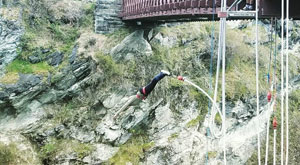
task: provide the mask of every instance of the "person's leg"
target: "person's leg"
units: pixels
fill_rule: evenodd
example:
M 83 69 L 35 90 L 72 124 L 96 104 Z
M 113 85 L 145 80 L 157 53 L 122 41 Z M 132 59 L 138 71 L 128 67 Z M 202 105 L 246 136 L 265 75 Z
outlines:
M 169 73 L 164 71 L 161 72 L 157 75 L 156 75 L 152 81 L 146 86 L 145 87 L 140 89 L 141 90 L 140 92 L 146 96 L 152 92 L 152 91 L 155 87 L 157 83 L 167 75 L 169 75 Z
M 146 95 L 150 94 L 155 87 L 158 82 L 166 76 L 165 74 L 161 73 L 159 73 L 159 74 L 155 76 L 153 80 L 146 86 L 143 88 L 145 88 L 143 92 L 144 92 L 146 93 L 142 93 Z
M 244 8 L 242 9 L 246 11 L 249 10 L 253 10 L 254 8 L 254 0 L 246 0 L 246 4 Z

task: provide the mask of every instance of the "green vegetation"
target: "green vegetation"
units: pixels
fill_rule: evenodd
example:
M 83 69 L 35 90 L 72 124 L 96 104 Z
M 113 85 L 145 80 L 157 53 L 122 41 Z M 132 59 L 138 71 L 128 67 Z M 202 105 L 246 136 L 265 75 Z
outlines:
M 208 101 L 209 99 L 203 94 L 196 89 L 190 89 L 189 94 L 189 95 L 192 100 L 196 100 L 198 104 L 199 111 L 199 115 L 194 119 L 187 123 L 187 126 L 190 127 L 198 125 L 196 124 L 201 124 L 203 122 L 208 111 Z
M 207 154 L 208 158 L 211 159 L 216 158 L 217 154 L 217 151 L 209 151 Z
M 222 123 L 222 119 L 219 113 L 217 113 L 215 117 L 215 122 L 217 125 L 221 125 Z
M 178 81 L 177 79 L 170 78 L 172 79 L 168 79 L 168 84 L 169 88 L 173 88 L 177 89 L 183 86 L 183 82 L 182 81 Z
M 19 79 L 19 73 L 28 74 L 37 74 L 46 76 L 47 75 L 49 71 L 53 71 L 54 70 L 52 66 L 48 65 L 47 62 L 41 62 L 36 64 L 32 64 L 27 61 L 16 59 L 6 67 L 6 75 L 5 73 L 4 77 L 0 78 L 0 83 L 7 84 L 12 84 L 16 83 Z
M 106 76 L 107 77 L 117 76 L 121 75 L 121 70 L 119 65 L 115 63 L 115 62 L 110 55 L 104 55 L 103 53 L 99 52 L 96 56 L 98 60 L 99 66 L 102 70 Z
M 15 162 L 17 158 L 16 152 L 17 154 L 18 149 L 17 149 L 15 144 L 11 143 L 8 145 L 4 144 L 0 142 L 0 164 L 14 164 L 18 162 Z
M 76 113 L 76 111 L 74 109 L 75 107 L 73 103 L 71 101 L 70 103 L 62 105 L 60 109 L 57 112 L 56 110 L 53 118 L 53 120 L 52 118 L 53 123 L 60 124 L 69 123 L 73 121 L 74 120 L 72 120 L 74 116 Z
M 289 95 L 290 102 L 289 104 L 291 105 L 289 105 L 293 112 L 294 111 L 300 110 L 300 90 L 297 90 L 293 92 Z
M 32 64 L 28 62 L 23 60 L 17 60 L 19 59 L 15 60 L 10 64 L 7 67 L 7 72 L 14 73 L 18 73 L 29 74 L 31 73 L 36 74 L 40 74 L 44 75 L 48 73 L 48 71 L 52 71 L 53 69 L 54 68 L 47 64 L 47 62 L 43 62 L 35 64 Z
M 155 142 L 149 142 L 149 141 L 145 135 L 139 135 L 133 137 L 123 145 L 121 145 L 119 151 L 109 160 L 109 164 L 125 165 L 130 162 L 131 163 L 134 165 L 140 164 L 139 163 L 142 158 L 144 158 L 144 153 L 152 147 L 153 147 L 154 143 Z
M 22 6 L 22 10 L 23 26 L 25 27 L 25 31 L 20 43 L 20 48 L 18 51 L 19 57 L 9 66 L 8 75 L 13 69 L 13 72 L 41 74 L 45 74 L 54 69 L 43 62 L 36 64 L 29 64 L 27 61 L 29 56 L 34 55 L 43 59 L 51 53 L 58 51 L 62 52 L 65 54 L 70 54 L 81 32 L 83 32 L 87 29 L 93 29 L 94 13 L 95 6 L 93 3 L 73 2 L 69 2 L 65 0 L 52 2 L 48 1 L 19 1 L 16 7 Z M 44 49 L 50 49 L 49 53 L 40 53 Z
M 193 119 L 186 124 L 187 127 L 194 127 L 203 122 L 205 118 L 205 113 L 199 115 L 194 119 Z
M 171 135 L 168 139 L 169 142 L 177 138 L 179 135 L 178 133 L 175 133 L 171 134 Z
M 55 157 L 62 154 L 69 154 L 74 152 L 77 156 L 79 159 L 83 159 L 84 157 L 88 155 L 96 149 L 92 146 L 93 145 L 77 142 L 79 141 L 71 140 L 64 140 L 50 139 L 52 140 L 40 148 L 39 156 L 43 162 L 45 162 L 49 163 L 53 161 L 54 161 Z

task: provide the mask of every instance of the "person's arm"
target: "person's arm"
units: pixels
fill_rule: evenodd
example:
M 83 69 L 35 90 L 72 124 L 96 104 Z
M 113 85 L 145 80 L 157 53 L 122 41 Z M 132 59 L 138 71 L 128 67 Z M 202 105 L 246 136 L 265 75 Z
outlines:
M 127 102 L 122 106 L 120 110 L 117 111 L 113 118 L 115 119 L 118 115 L 119 113 L 123 111 L 133 102 L 137 99 L 139 99 L 135 96 L 137 95 L 132 95 L 134 96 L 131 96 Z

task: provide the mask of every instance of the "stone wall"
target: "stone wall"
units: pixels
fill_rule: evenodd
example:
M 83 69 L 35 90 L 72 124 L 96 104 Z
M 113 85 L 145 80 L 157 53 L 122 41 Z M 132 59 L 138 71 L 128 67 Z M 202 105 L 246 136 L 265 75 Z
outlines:
M 122 4 L 122 0 L 97 0 L 96 6 L 95 17 L 95 32 L 97 33 L 104 34 L 112 32 L 118 29 L 124 25 L 124 24 L 120 18 L 118 16 L 121 11 Z

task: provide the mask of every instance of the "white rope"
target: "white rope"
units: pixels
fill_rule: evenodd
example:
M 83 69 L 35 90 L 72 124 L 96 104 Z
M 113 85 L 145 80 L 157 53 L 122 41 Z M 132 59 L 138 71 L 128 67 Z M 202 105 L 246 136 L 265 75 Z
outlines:
M 275 128 L 274 130 L 274 138 L 273 142 L 274 140 L 273 152 L 274 150 L 273 155 L 273 165 L 276 165 L 276 132 L 277 132 Z
M 270 120 L 270 114 L 272 113 L 267 113 L 266 114 L 268 119 L 267 122 L 267 128 L 266 143 L 266 150 L 265 161 L 265 165 L 267 165 L 268 160 L 268 156 L 269 142 L 269 134 Z M 270 111 L 270 103 L 268 103 L 267 107 L 268 105 L 268 112 Z
M 201 92 L 207 97 L 209 98 L 209 99 L 213 104 L 213 108 L 217 110 L 217 111 L 221 116 L 222 121 L 224 120 L 222 115 L 220 114 L 222 114 L 215 101 L 209 96 L 207 92 L 206 92 L 201 88 L 189 80 L 184 77 L 183 79 L 185 79 L 183 80 L 196 88 Z M 213 136 L 217 138 L 220 138 L 220 135 L 217 135 L 214 131 L 214 130 L 213 126 L 214 122 L 209 122 L 209 127 L 211 131 Z
M 217 103 L 217 98 L 218 86 L 219 78 L 220 62 L 221 47 L 222 47 L 221 45 L 223 37 L 222 38 L 223 30 L 223 24 L 221 21 L 220 26 L 219 39 L 218 44 L 218 48 L 217 65 L 216 76 L 214 95 L 213 102 Z M 221 137 L 222 133 L 220 134 L 216 134 L 212 126 L 216 125 L 215 124 L 215 117 L 217 113 L 215 111 L 214 107 L 212 107 L 211 114 L 210 123 L 209 121 L 210 125 L 210 128 L 214 135 L 214 136 L 218 138 Z M 223 121 L 223 119 L 222 112 L 221 114 L 219 110 L 219 113 Z
M 226 119 L 225 98 L 226 97 L 225 94 L 226 87 L 225 82 L 226 84 L 225 77 L 225 72 L 226 66 L 225 60 L 226 60 L 225 56 L 226 50 L 226 44 L 225 46 L 226 40 L 226 18 L 222 18 L 223 28 L 223 43 L 222 66 L 222 110 L 223 115 L 222 128 L 223 135 L 225 138 L 226 132 L 226 127 L 225 122 L 226 124 Z M 226 165 L 226 142 L 224 138 L 223 142 L 224 158 L 224 164 Z M 224 0 L 223 5 L 222 11 L 225 12 L 226 10 L 227 1 L 225 0 Z
M 286 94 L 285 92 L 286 98 L 285 97 L 286 105 L 286 160 L 286 165 L 288 165 L 289 143 L 289 125 L 288 127 L 289 121 L 288 123 L 289 118 L 288 113 L 289 105 L 288 103 L 289 91 L 288 87 L 289 89 L 289 51 L 288 53 L 289 45 L 289 0 L 287 0 L 286 3 Z
M 256 0 L 256 92 L 257 100 L 256 98 L 257 104 L 257 117 L 259 114 L 259 109 L 260 111 L 259 106 L 259 64 L 258 59 L 259 61 L 258 52 L 258 0 Z M 258 119 L 257 122 L 257 133 L 258 147 L 257 145 L 258 153 L 258 165 L 261 165 L 261 160 L 260 162 L 261 157 L 260 150 L 260 135 L 259 130 L 260 132 L 259 127 L 260 123 Z
M 217 109 L 220 114 L 221 112 L 216 103 L 217 102 L 213 102 L 215 101 L 209 96 L 207 92 L 206 92 L 201 88 L 192 82 L 185 78 L 184 77 L 184 81 L 188 83 L 196 88 L 200 91 L 206 96 L 208 97 L 213 104 L 213 107 Z
M 283 133 L 284 135 L 284 110 L 283 112 L 284 106 L 284 75 L 283 77 L 284 70 L 283 72 L 284 68 L 283 58 L 284 52 L 283 54 L 284 48 L 284 0 L 282 0 L 281 23 L 281 165 L 283 165 L 284 158 L 283 157 L 284 138 Z

